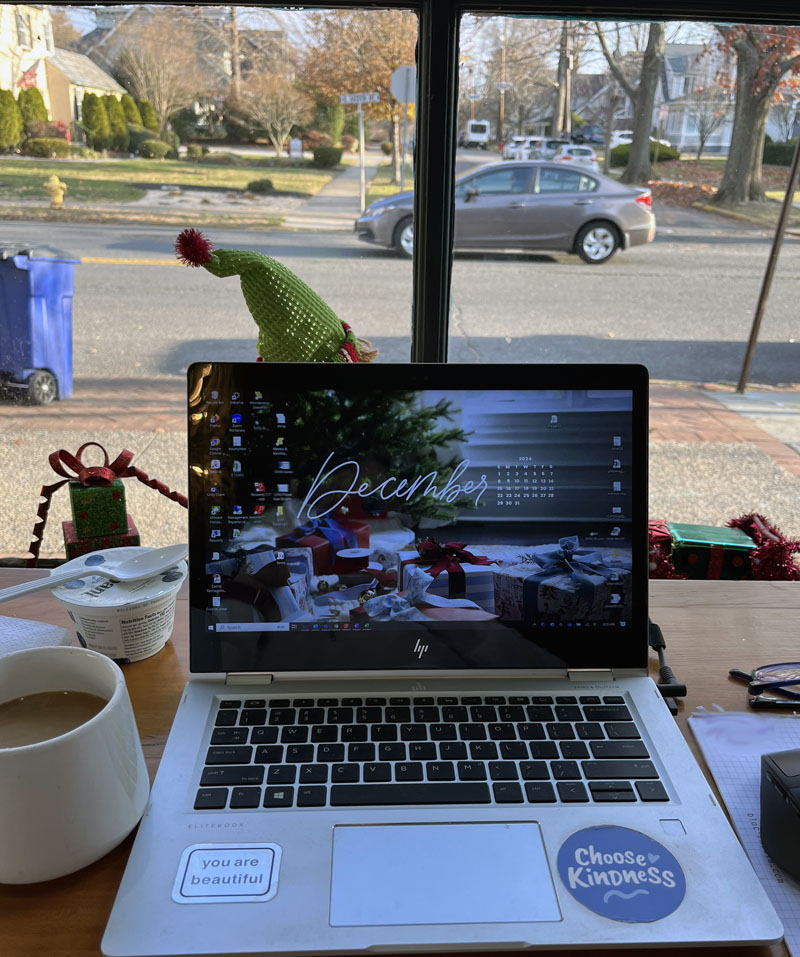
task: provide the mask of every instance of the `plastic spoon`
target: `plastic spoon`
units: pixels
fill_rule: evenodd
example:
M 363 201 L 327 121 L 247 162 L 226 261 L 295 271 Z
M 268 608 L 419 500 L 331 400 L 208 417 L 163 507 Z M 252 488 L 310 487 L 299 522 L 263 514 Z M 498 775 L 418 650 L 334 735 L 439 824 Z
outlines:
M 42 589 L 49 588 L 82 578 L 97 575 L 120 581 L 129 581 L 147 578 L 161 573 L 174 565 L 188 554 L 188 546 L 184 544 L 154 549 L 143 548 L 135 556 L 115 561 L 113 557 L 114 548 L 107 550 L 105 561 L 99 564 L 74 566 L 67 570 L 53 572 L 47 577 L 0 590 L 0 603 Z

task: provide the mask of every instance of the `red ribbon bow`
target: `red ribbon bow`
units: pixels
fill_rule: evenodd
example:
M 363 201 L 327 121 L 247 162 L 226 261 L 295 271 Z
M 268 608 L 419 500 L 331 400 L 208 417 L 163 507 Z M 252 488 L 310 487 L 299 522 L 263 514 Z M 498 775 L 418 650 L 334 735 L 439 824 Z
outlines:
M 425 564 L 432 564 L 431 568 L 426 570 L 434 579 L 443 571 L 455 573 L 462 572 L 461 563 L 481 565 L 488 565 L 493 563 L 487 556 L 477 556 L 466 550 L 466 543 L 452 542 L 441 544 L 431 537 L 418 544 L 419 557 L 408 560 L 408 563 Z
M 110 463 L 106 449 L 97 442 L 86 442 L 73 455 L 62 448 L 49 455 L 49 463 L 58 475 L 64 476 L 63 480 L 41 488 L 40 495 L 43 499 L 37 510 L 37 521 L 33 530 L 33 539 L 28 549 L 32 557 L 26 561 L 27 567 L 36 567 L 51 500 L 54 492 L 69 481 L 78 481 L 86 487 L 108 487 L 118 478 L 133 477 L 149 487 L 154 488 L 161 494 L 188 509 L 188 502 L 185 495 L 171 490 L 162 482 L 150 478 L 146 473 L 130 464 L 135 454 L 125 449 Z M 103 465 L 85 466 L 81 459 L 84 450 L 91 446 L 99 448 L 103 455 Z

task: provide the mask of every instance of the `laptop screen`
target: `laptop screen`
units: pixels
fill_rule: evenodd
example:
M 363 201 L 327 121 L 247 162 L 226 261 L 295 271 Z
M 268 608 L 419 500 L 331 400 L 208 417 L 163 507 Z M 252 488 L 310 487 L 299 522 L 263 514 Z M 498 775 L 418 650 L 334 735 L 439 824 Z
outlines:
M 647 655 L 647 373 L 643 367 L 598 365 L 381 365 L 214 363 L 193 365 L 189 371 L 189 409 L 191 672 L 278 672 L 645 667 Z

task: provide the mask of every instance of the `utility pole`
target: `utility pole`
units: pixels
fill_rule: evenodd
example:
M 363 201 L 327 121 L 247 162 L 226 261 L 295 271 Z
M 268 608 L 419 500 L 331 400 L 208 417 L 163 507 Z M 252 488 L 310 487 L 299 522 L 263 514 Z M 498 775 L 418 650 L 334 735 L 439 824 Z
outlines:
M 504 98 L 507 87 L 506 84 L 506 56 L 507 34 L 507 25 L 508 21 L 505 17 L 503 20 L 503 29 L 501 45 L 501 71 L 500 84 L 497 86 L 500 92 L 499 107 L 498 141 L 504 141 Z
M 229 17 L 231 41 L 231 93 L 232 97 L 235 101 L 239 101 L 241 90 L 241 69 L 239 36 L 236 7 L 231 5 L 229 8 Z
M 571 134 L 571 86 L 573 63 L 572 40 L 571 26 L 566 20 L 562 26 L 559 55 L 557 78 L 556 105 L 554 109 L 553 124 L 554 128 L 553 133 L 564 138 L 569 138 Z

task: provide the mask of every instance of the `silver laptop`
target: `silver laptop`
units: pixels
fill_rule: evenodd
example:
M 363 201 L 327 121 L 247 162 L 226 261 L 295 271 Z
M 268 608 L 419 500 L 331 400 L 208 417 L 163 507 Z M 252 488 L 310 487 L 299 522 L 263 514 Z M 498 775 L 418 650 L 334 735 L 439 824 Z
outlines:
M 325 954 L 574 947 L 761 943 L 781 938 L 782 926 L 647 670 L 647 372 L 642 366 L 288 365 L 210 363 L 189 369 L 190 677 L 102 943 L 104 955 Z

